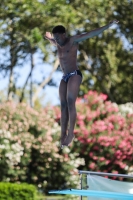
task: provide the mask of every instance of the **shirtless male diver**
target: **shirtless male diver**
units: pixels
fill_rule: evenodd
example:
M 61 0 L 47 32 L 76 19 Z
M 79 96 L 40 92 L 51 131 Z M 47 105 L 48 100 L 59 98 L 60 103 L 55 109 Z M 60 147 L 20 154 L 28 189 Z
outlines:
M 63 73 L 59 88 L 59 92 L 61 107 L 61 147 L 65 146 L 69 146 L 69 145 L 72 141 L 74 138 L 74 128 L 76 120 L 76 109 L 75 105 L 76 99 L 78 95 L 80 85 L 82 81 L 82 74 L 78 68 L 77 63 L 77 57 L 78 43 L 92 37 L 96 36 L 112 26 L 113 24 L 117 24 L 118 22 L 117 20 L 113 20 L 108 24 L 104 26 L 88 32 L 82 34 L 76 35 L 69 37 L 67 36 L 65 28 L 61 25 L 55 26 L 52 31 L 52 35 L 50 32 L 46 32 L 45 36 L 44 37 L 48 40 L 49 40 L 51 44 L 55 45 L 57 48 L 58 55 L 61 69 L 62 69 Z M 68 121 L 69 123 L 69 129 L 68 126 Z

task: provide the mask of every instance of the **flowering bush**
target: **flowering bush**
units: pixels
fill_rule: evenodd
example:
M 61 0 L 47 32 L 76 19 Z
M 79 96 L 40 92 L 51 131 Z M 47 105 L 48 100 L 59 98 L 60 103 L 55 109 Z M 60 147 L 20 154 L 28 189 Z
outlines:
M 81 165 L 79 169 L 94 171 L 99 171 L 106 172 L 130 174 L 133 173 L 133 113 L 130 108 L 130 112 L 124 112 L 124 105 L 120 107 L 115 103 L 111 103 L 110 101 L 107 101 L 107 95 L 103 94 L 99 94 L 95 91 L 89 91 L 88 94 L 84 95 L 84 98 L 77 99 L 77 120 L 75 129 L 76 141 L 71 148 L 71 152 L 77 152 L 78 157 L 84 158 L 85 162 L 85 166 Z M 56 107 L 56 119 L 59 123 L 60 118 L 59 111 Z M 130 106 L 131 109 L 131 103 Z
M 93 171 L 97 171 L 119 173 L 131 173 L 130 169 L 132 169 L 133 165 L 133 114 L 128 114 L 128 113 L 123 116 L 117 104 L 107 101 L 107 96 L 103 94 L 99 94 L 95 91 L 89 91 L 84 97 L 77 100 L 77 121 L 75 131 L 75 133 L 77 140 L 73 145 L 72 152 L 77 152 L 81 157 L 85 159 L 85 167 L 79 167 L 82 169 Z
M 130 174 L 133 172 L 133 112 L 124 112 L 124 106 L 119 108 L 117 104 L 107 101 L 107 96 L 103 94 L 99 94 L 94 91 L 89 91 L 84 97 L 77 99 L 77 120 L 75 130 L 76 140 L 70 149 L 66 148 L 63 151 L 59 150 L 60 125 L 60 111 L 59 107 L 50 107 L 40 110 L 33 109 L 24 104 L 5 103 L 0 105 L 0 171 L 1 169 L 0 177 L 0 181 L 23 182 L 31 183 L 36 185 L 45 192 L 50 189 L 58 189 L 65 186 L 74 187 L 77 183 L 78 176 L 77 175 L 77 169 L 107 172 Z
M 59 189 L 61 185 L 67 184 L 70 188 L 77 183 L 77 169 L 82 162 L 83 164 L 83 159 L 77 158 L 76 160 L 77 154 L 75 153 L 70 153 L 68 149 L 64 150 L 63 152 L 59 150 L 59 143 L 60 127 L 54 118 L 53 108 L 48 107 L 39 111 L 33 109 L 29 107 L 25 104 L 20 104 L 16 105 L 13 103 L 7 103 L 0 105 L 0 169 L 2 173 L 0 173 L 0 181 L 22 182 L 26 182 L 31 183 L 37 185 L 42 190 L 46 192 L 49 189 Z
M 20 162 L 21 158 L 22 154 L 23 156 L 23 151 L 24 149 L 19 142 L 12 138 L 10 132 L 5 130 L 0 130 L 0 167 L 1 165 L 0 170 L 1 170 L 0 179 L 2 180 L 5 176 L 7 172 L 7 170 L 9 174 L 11 169 L 9 166 L 13 167 L 14 166 L 16 165 Z M 10 177 L 7 177 L 7 181 L 8 179 Z

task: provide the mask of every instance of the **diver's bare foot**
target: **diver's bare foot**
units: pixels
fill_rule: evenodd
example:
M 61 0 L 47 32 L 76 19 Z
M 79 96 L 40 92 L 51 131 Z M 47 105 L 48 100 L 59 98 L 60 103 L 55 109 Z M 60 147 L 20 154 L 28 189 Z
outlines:
M 67 134 L 61 134 L 61 141 L 60 139 L 61 147 L 63 145 L 67 137 Z
M 75 136 L 74 134 L 69 132 L 68 135 L 63 144 L 65 146 L 69 146 L 72 141 L 74 140 Z

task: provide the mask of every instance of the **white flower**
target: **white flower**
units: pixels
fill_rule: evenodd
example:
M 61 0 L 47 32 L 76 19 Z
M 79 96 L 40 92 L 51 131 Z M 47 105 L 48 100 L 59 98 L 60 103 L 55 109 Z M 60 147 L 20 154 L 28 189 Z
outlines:
M 0 144 L 0 149 L 4 149 L 4 151 L 2 151 L 2 155 L 3 159 L 4 157 L 6 158 L 6 162 L 10 165 L 14 165 L 19 163 L 21 160 L 21 156 L 23 155 L 23 151 L 24 149 L 20 144 L 16 142 L 13 144 L 12 145 L 10 140 L 11 136 L 11 133 L 8 131 L 4 130 L 0 130 L 0 137 L 2 141 L 2 144 Z
M 9 131 L 3 130 L 0 129 L 0 136 L 8 139 L 9 138 L 11 138 L 11 133 Z
M 0 144 L 0 149 L 5 149 L 6 146 L 3 144 L 1 146 Z
M 119 107 L 121 114 L 125 115 L 128 114 L 133 114 L 133 103 L 131 102 L 128 103 L 119 105 Z

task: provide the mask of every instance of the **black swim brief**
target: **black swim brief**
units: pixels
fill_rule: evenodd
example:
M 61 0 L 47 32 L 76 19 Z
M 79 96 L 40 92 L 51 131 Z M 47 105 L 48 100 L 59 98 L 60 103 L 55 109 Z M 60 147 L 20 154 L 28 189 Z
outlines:
M 67 83 L 70 77 L 76 75 L 80 75 L 82 79 L 82 72 L 81 74 L 80 70 L 76 70 L 73 72 L 69 73 L 65 75 L 63 75 L 62 80 L 63 80 Z

